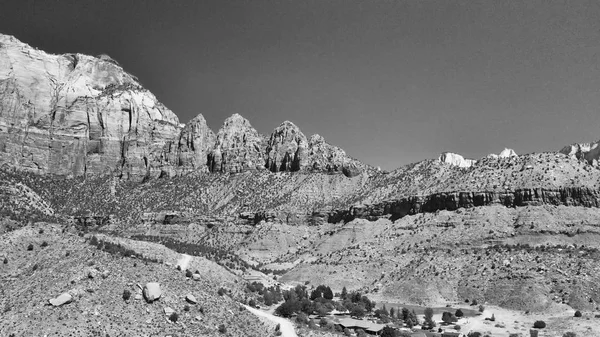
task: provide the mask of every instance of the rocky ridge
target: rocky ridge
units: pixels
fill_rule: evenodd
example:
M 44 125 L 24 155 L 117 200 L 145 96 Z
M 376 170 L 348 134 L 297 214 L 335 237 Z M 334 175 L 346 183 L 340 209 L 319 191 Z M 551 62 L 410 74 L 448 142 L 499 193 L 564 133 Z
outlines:
M 237 114 L 227 118 L 216 136 L 208 127 L 203 116 L 199 114 L 186 125 L 180 123 L 176 115 L 162 104 L 131 75 L 106 54 L 96 57 L 80 54 L 51 55 L 31 47 L 13 37 L 0 34 L 0 163 L 35 173 L 65 176 L 82 176 L 111 174 L 136 180 L 166 176 L 171 177 L 192 172 L 206 172 L 237 173 L 268 168 L 271 172 L 305 170 L 346 173 L 349 177 L 369 167 L 347 156 L 344 151 L 325 143 L 321 136 L 312 136 L 309 141 L 290 121 L 279 126 L 268 139 L 257 132 L 246 119 Z
M 600 140 L 592 143 L 577 143 L 566 146 L 559 151 L 559 152 L 586 162 L 595 166 L 599 165 L 598 164 L 598 160 L 600 157 Z

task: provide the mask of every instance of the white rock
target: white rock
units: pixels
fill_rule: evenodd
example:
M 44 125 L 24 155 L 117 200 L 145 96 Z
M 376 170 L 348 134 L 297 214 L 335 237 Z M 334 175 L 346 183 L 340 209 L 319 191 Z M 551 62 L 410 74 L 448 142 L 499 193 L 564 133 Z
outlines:
M 477 160 L 471 159 L 467 159 L 462 156 L 461 155 L 449 152 L 444 152 L 439 156 L 438 160 L 441 162 L 456 166 L 463 168 L 467 168 L 472 166 L 476 161 Z
M 165 315 L 169 316 L 175 312 L 175 310 L 173 310 L 173 309 L 169 307 L 165 307 L 164 310 Z
M 145 285 L 145 286 L 143 290 L 143 295 L 147 302 L 152 302 L 160 298 L 162 294 L 161 287 L 160 289 L 160 284 L 157 282 L 150 282 Z
M 56 307 L 61 305 L 70 303 L 72 300 L 72 296 L 68 293 L 64 293 L 59 296 L 53 299 L 51 299 L 50 298 L 49 303 Z
M 191 294 L 188 294 L 185 299 L 186 299 L 186 301 L 192 304 L 196 304 L 197 302 L 196 298 Z

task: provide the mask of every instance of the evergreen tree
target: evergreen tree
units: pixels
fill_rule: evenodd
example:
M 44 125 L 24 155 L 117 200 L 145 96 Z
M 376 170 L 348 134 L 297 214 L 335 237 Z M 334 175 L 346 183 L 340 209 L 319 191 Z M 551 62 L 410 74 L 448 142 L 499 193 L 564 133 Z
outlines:
M 340 297 L 345 300 L 347 298 L 348 294 L 346 287 L 344 286 L 341 293 Z
M 390 308 L 390 318 L 395 318 L 395 310 L 392 306 L 392 308 Z
M 436 326 L 436 325 L 432 318 L 433 316 L 433 310 L 429 307 L 425 309 L 424 316 L 424 321 L 423 326 L 422 324 L 423 329 L 431 329 Z

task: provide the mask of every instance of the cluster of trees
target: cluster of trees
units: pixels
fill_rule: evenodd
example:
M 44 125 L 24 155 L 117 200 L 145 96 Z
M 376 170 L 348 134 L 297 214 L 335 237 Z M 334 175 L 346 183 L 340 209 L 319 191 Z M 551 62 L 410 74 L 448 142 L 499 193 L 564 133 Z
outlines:
M 268 306 L 279 303 L 283 300 L 283 295 L 281 290 L 279 286 L 266 287 L 261 283 L 255 281 L 247 285 L 246 291 L 247 293 L 259 295 L 255 299 L 262 303 Z M 247 303 L 251 306 L 256 306 L 256 302 L 252 299 Z
M 324 285 L 320 285 L 311 291 L 310 296 L 306 286 L 297 285 L 294 289 L 282 292 L 285 302 L 278 307 L 275 312 L 282 317 L 289 317 L 294 314 L 298 314 L 303 313 L 309 315 L 314 313 L 320 315 L 326 315 L 334 309 L 341 311 L 349 311 L 351 316 L 362 318 L 367 312 L 371 312 L 375 308 L 375 303 L 371 301 L 365 296 L 358 292 L 349 293 L 344 289 L 341 301 L 333 301 L 334 296 L 330 287 Z

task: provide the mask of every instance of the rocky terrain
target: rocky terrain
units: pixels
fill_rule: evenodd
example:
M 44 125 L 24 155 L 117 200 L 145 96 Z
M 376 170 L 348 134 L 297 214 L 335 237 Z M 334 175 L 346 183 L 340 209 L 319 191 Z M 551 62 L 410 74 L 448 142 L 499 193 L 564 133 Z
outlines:
M 375 299 L 427 305 L 472 300 L 514 310 L 542 313 L 565 307 L 582 310 L 590 317 L 600 310 L 600 272 L 596 262 L 600 255 L 600 168 L 597 164 L 598 143 L 569 145 L 560 151 L 519 155 L 509 148 L 476 160 L 450 152 L 387 172 L 357 161 L 318 135 L 308 137 L 295 125 L 287 120 L 265 137 L 242 116 L 234 113 L 215 134 L 200 114 L 185 125 L 109 56 L 50 55 L 0 34 L 0 231 L 0 254 L 9 258 L 0 273 L 5 291 L 0 304 L 10 307 L 1 317 L 9 322 L 1 333 L 21 332 L 39 314 L 43 322 L 67 320 L 92 322 L 89 332 L 72 330 L 74 335 L 120 332 L 110 322 L 113 314 L 133 331 L 177 331 L 214 335 L 217 315 L 243 316 L 251 327 L 248 335 L 262 335 L 270 328 L 257 324 L 230 299 L 215 294 L 220 287 L 229 288 L 231 297 L 242 296 L 236 282 L 250 266 L 265 271 L 273 278 L 293 284 L 327 284 L 337 291 L 344 287 L 369 293 Z M 180 323 L 169 323 L 160 312 L 164 308 L 135 301 L 121 303 L 111 312 L 105 306 L 119 296 L 125 285 L 149 282 L 154 278 L 165 284 L 164 303 L 179 312 L 182 296 L 191 291 L 215 308 L 206 324 L 185 312 Z M 200 286 L 166 265 L 188 250 L 213 259 L 193 258 L 192 267 L 205 272 Z M 87 244 L 92 235 L 139 253 L 146 259 L 118 258 Z M 45 307 L 46 300 L 70 291 L 77 301 L 60 308 Z M 108 277 L 70 280 L 87 267 L 110 271 Z M 55 322 L 36 326 L 59 332 Z M 40 255 L 40 239 L 49 241 Z M 233 336 L 243 332 L 241 326 L 231 329 Z M 29 240 L 35 244 L 33 252 L 26 249 Z M 84 238 L 74 235 L 75 231 L 89 234 Z M 26 314 L 30 321 L 16 319 Z
M 264 324 L 237 303 L 243 280 L 233 275 L 221 267 L 197 256 L 189 268 L 202 270 L 192 278 L 174 268 L 180 254 L 141 242 L 124 245 L 126 254 L 134 254 L 138 257 L 102 250 L 91 244 L 91 237 L 83 238 L 71 232 L 72 228 L 40 223 L 2 235 L 0 242 L 0 255 L 5 262 L 0 265 L 0 302 L 1 336 L 25 336 L 36 335 L 59 336 L 132 336 L 166 334 L 181 336 L 218 335 L 221 324 L 225 327 L 226 335 L 237 336 L 265 336 L 272 334 L 274 327 Z M 148 282 L 158 282 L 160 287 L 160 298 L 148 304 L 141 290 Z M 161 260 L 157 260 L 146 252 L 160 255 Z M 172 311 L 178 316 L 175 321 L 169 319 Z M 221 288 L 228 290 L 224 295 L 218 295 Z M 66 303 L 56 300 L 62 297 L 67 299 Z M 130 293 L 129 297 L 125 298 L 124 292 Z

